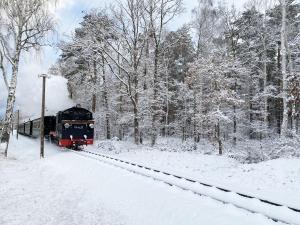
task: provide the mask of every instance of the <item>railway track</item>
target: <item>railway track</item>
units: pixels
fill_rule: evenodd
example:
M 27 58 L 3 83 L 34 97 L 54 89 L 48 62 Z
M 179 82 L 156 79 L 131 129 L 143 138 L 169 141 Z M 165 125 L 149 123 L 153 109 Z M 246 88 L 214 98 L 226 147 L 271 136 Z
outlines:
M 162 182 L 170 186 L 174 186 L 183 190 L 192 192 L 197 195 L 204 196 L 226 204 L 231 204 L 238 208 L 248 211 L 248 212 L 260 214 L 276 222 L 280 222 L 286 224 L 300 225 L 300 209 L 295 208 L 268 200 L 260 198 L 243 193 L 235 192 L 225 188 L 216 186 L 192 179 L 174 174 L 163 171 L 127 161 L 122 159 L 115 158 L 110 156 L 85 150 L 79 151 L 73 151 L 75 153 L 85 157 L 100 161 L 102 162 L 128 171 L 137 174 Z

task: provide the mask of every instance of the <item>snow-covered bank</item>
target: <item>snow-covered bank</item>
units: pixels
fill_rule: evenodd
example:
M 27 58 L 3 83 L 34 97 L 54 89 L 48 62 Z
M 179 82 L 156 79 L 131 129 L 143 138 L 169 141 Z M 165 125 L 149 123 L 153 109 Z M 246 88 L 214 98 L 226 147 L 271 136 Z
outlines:
M 119 224 L 154 225 L 186 225 L 193 224 L 234 225 L 253 224 L 262 225 L 275 224 L 275 222 L 265 218 L 261 215 L 250 213 L 227 204 L 223 204 L 208 198 L 195 195 L 189 192 L 178 189 L 142 176 L 137 175 L 124 170 L 113 167 L 92 159 L 88 159 L 67 151 L 58 151 L 57 147 L 46 143 L 46 159 L 39 160 L 39 148 L 38 141 L 21 136 L 19 142 L 12 138 L 8 160 L 0 158 L 0 224 L 6 225 L 23 224 L 38 225 L 43 224 L 60 224 L 67 225 L 82 224 L 86 225 L 95 224 L 110 224 L 115 225 Z
M 153 148 L 144 145 L 138 146 L 127 142 L 117 141 L 103 141 L 98 143 L 98 148 L 90 148 L 90 150 L 101 152 L 106 154 L 115 155 L 115 157 L 125 159 L 137 163 L 187 177 L 193 178 L 210 184 L 223 187 L 231 190 L 248 194 L 262 198 L 264 198 L 297 208 L 300 208 L 300 159 L 294 158 L 284 158 L 272 160 L 255 164 L 243 164 L 236 160 L 225 156 L 220 156 L 213 154 L 205 154 L 209 151 L 209 146 L 205 149 L 196 152 L 178 151 L 168 151 L 167 146 L 160 146 Z

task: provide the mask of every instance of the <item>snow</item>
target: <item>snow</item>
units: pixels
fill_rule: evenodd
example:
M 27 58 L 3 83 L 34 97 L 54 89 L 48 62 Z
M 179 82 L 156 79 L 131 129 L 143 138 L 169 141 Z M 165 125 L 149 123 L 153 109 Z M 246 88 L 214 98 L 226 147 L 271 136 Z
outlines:
M 253 224 L 278 224 L 260 214 L 251 213 L 228 204 L 224 204 L 210 198 L 194 194 L 144 176 L 139 175 L 106 163 L 68 151 L 60 150 L 56 146 L 46 143 L 46 159 L 39 159 L 39 149 L 38 140 L 33 140 L 19 135 L 19 141 L 12 137 L 8 159 L 0 158 L 0 224 L 6 225 L 23 224 L 81 224 L 85 225 L 96 224 L 126 224 L 167 225 L 212 224 L 216 225 Z
M 21 117 L 26 120 L 30 118 L 33 119 L 40 117 L 41 106 L 42 86 L 42 78 L 38 78 L 38 73 L 30 74 L 29 72 L 25 74 L 28 76 L 20 76 L 19 81 L 19 85 L 17 90 L 16 103 L 17 107 L 20 111 Z M 75 105 L 68 97 L 67 84 L 67 80 L 60 76 L 52 76 L 46 80 L 46 115 L 55 115 L 59 111 Z M 35 68 L 33 64 L 28 68 L 34 71 L 38 70 L 38 68 Z M 30 107 L 27 106 L 30 105 Z
M 207 150 L 196 152 L 182 151 L 180 148 L 186 149 L 186 146 L 179 143 L 174 139 L 162 142 L 157 147 L 152 148 L 145 145 L 137 146 L 129 142 L 113 141 L 103 141 L 98 143 L 98 148 L 91 148 L 90 150 L 107 154 L 122 159 L 148 166 L 157 169 L 186 177 L 195 179 L 199 181 L 228 189 L 238 192 L 247 194 L 261 198 L 270 200 L 291 207 L 300 208 L 300 158 L 282 158 L 263 162 L 255 164 L 243 164 L 232 158 L 225 156 L 221 156 L 214 154 L 203 154 L 203 152 L 209 152 L 209 146 L 202 146 Z M 174 151 L 167 151 L 166 143 Z
M 276 220 L 285 222 L 291 224 L 300 224 L 300 214 L 291 210 L 285 206 L 280 207 L 267 204 L 256 199 L 249 199 L 241 196 L 233 192 L 226 192 L 222 191 L 215 187 L 208 187 L 199 183 L 194 183 L 188 182 L 184 179 L 177 177 L 175 177 L 169 174 L 165 174 L 162 172 L 144 167 L 144 168 L 124 162 L 113 160 L 106 157 L 102 157 L 100 161 L 125 169 L 134 173 L 153 178 L 156 180 L 165 182 L 166 183 L 180 188 L 184 190 L 189 190 L 202 196 L 204 196 L 226 203 L 232 204 L 237 207 L 249 210 L 249 211 L 257 213 L 261 213 L 267 216 Z M 94 154 L 91 156 L 87 156 L 84 154 L 85 157 L 90 157 L 99 160 L 99 157 Z

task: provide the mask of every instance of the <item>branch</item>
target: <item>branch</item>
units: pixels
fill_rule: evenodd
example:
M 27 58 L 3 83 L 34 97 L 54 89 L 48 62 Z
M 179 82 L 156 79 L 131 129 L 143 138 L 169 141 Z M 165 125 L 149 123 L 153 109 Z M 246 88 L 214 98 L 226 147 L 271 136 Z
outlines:
M 15 64 L 12 58 L 9 54 L 10 54 L 7 47 L 6 43 L 4 43 L 5 41 L 2 36 L 0 36 L 1 40 L 0 41 L 1 46 L 3 51 L 2 52 L 4 56 L 11 64 L 11 65 L 15 65 Z
M 6 70 L 4 66 L 4 58 L 2 53 L 0 50 L 0 68 L 2 72 L 3 77 L 5 85 L 7 89 L 8 90 L 9 90 L 9 86 L 8 83 Z
M 115 73 L 112 67 L 109 63 L 105 57 L 104 58 L 111 71 L 124 86 L 126 87 L 127 93 L 126 93 L 129 97 L 135 106 L 136 104 L 136 102 L 134 98 L 131 93 L 130 80 L 128 85 L 119 75 Z M 121 69 L 120 66 L 119 68 Z M 118 67 L 118 64 L 117 65 Z
M 128 89 L 128 85 L 120 76 L 115 73 L 112 67 L 109 63 L 107 59 L 104 57 L 105 60 L 111 71 L 117 78 L 120 82 L 126 86 L 126 89 Z M 119 67 L 118 63 L 117 65 L 121 70 L 121 67 Z

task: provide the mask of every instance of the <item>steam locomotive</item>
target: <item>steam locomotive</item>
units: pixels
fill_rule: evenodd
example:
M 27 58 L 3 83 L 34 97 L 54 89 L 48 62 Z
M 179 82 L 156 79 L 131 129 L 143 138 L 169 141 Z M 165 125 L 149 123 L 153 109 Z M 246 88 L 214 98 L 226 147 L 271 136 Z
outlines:
M 94 125 L 93 114 L 89 111 L 79 106 L 76 106 L 57 113 L 56 116 L 44 116 L 44 132 L 45 138 L 50 140 L 54 142 L 61 147 L 72 148 L 76 149 L 84 145 L 89 145 L 93 144 L 94 134 Z M 36 138 L 40 136 L 41 117 L 37 119 L 26 121 L 26 122 L 19 124 L 18 131 L 20 134 Z

